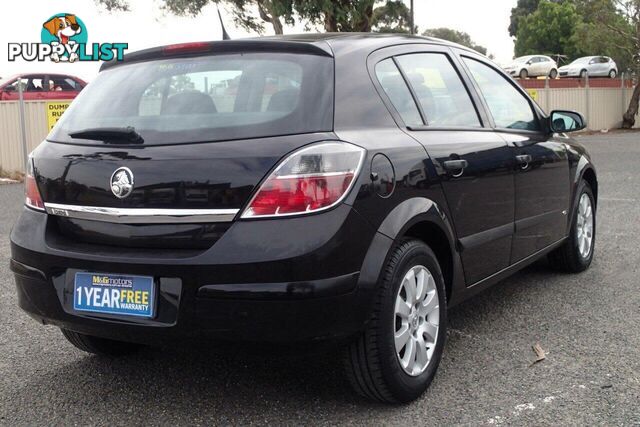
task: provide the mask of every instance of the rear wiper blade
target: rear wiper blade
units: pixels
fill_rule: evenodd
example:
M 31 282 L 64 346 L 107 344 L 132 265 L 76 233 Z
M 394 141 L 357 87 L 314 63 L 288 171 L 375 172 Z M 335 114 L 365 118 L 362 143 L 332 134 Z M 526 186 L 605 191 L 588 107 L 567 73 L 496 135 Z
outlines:
M 144 142 L 144 140 L 140 134 L 136 131 L 134 127 L 102 127 L 98 128 L 90 128 L 72 132 L 69 133 L 69 136 L 75 139 L 85 139 L 102 141 L 106 143 L 112 143 L 116 144 L 121 142 L 140 144 Z

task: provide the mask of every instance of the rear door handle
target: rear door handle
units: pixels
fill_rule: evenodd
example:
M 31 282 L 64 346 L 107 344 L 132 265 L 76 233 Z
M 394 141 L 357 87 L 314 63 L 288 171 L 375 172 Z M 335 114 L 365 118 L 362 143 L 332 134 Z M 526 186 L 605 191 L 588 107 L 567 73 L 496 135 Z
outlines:
M 456 172 L 451 175 L 457 177 L 462 176 L 464 169 L 468 167 L 468 161 L 464 160 L 450 160 L 443 163 L 445 169 L 450 172 Z
M 532 161 L 532 156 L 527 154 L 528 155 L 517 155 L 516 158 L 522 169 L 527 169 L 529 165 Z

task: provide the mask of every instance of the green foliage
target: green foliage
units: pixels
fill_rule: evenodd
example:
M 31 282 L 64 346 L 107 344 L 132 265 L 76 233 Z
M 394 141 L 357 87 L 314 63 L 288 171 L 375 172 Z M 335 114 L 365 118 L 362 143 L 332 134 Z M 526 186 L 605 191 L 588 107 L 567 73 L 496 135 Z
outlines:
M 384 4 L 375 8 L 373 11 L 372 23 L 373 31 L 387 33 L 411 33 L 411 19 L 409 7 L 401 0 L 389 0 Z M 416 30 L 414 27 L 414 33 Z
M 484 55 L 487 55 L 487 48 L 477 44 L 473 41 L 468 33 L 448 28 L 437 28 L 433 29 L 429 29 L 423 32 L 424 36 L 434 37 L 456 43 L 473 49 Z
M 518 0 L 516 7 L 511 9 L 511 17 L 509 29 L 509 34 L 514 38 L 517 34 L 520 20 L 528 15 L 533 13 L 537 10 L 540 0 Z
M 575 33 L 578 26 L 581 21 L 581 17 L 576 10 L 576 6 L 570 2 L 555 3 L 548 0 L 541 0 L 535 12 L 520 19 L 518 24 L 517 37 L 515 44 L 515 53 L 516 57 L 533 54 L 568 54 L 575 55 Z
M 224 6 L 231 12 L 235 25 L 246 30 L 262 34 L 265 30 L 265 24 L 271 24 L 276 34 L 283 33 L 283 23 L 294 24 L 294 18 L 304 22 L 309 26 L 318 26 L 329 32 L 368 32 L 372 30 L 382 32 L 410 32 L 410 9 L 400 0 L 235 0 L 161 0 L 163 9 L 178 16 L 196 16 L 207 4 L 214 3 Z M 128 0 L 94 0 L 108 10 L 129 10 Z

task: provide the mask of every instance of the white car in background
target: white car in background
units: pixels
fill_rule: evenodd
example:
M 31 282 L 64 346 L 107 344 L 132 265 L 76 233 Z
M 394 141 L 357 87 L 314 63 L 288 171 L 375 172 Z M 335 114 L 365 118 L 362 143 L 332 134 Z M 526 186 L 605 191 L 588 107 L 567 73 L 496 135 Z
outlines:
M 558 67 L 556 62 L 550 57 L 541 55 L 531 55 L 529 56 L 525 56 L 514 59 L 511 64 L 504 68 L 510 75 L 524 79 L 530 77 L 548 76 L 554 80 L 558 75 Z
M 575 77 L 586 78 L 587 76 L 592 77 L 604 77 L 615 78 L 618 74 L 618 68 L 615 62 L 610 57 L 602 56 L 590 56 L 576 59 L 576 60 L 569 64 L 560 68 L 559 71 L 560 77 Z

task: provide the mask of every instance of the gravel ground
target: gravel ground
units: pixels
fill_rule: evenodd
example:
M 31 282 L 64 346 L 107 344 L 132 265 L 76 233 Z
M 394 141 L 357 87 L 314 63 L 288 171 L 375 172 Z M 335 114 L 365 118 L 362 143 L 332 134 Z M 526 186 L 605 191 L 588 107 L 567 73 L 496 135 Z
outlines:
M 640 425 L 640 293 L 638 279 L 640 255 L 640 178 L 635 172 L 640 160 L 640 134 L 630 133 L 581 137 L 595 158 L 600 180 L 599 228 L 595 262 L 590 270 L 578 276 L 553 274 L 542 261 L 451 311 L 448 340 L 439 373 L 425 397 L 412 404 L 396 408 L 367 403 L 353 396 L 345 383 L 335 354 L 237 348 L 223 352 L 202 349 L 148 350 L 126 359 L 112 360 L 85 355 L 66 342 L 56 328 L 40 326 L 17 308 L 15 288 L 9 269 L 9 231 L 22 205 L 22 186 L 0 185 L 0 424 L 14 425 L 285 424 L 429 424 Z M 531 366 L 535 356 L 531 348 L 537 341 L 548 352 L 546 360 Z

